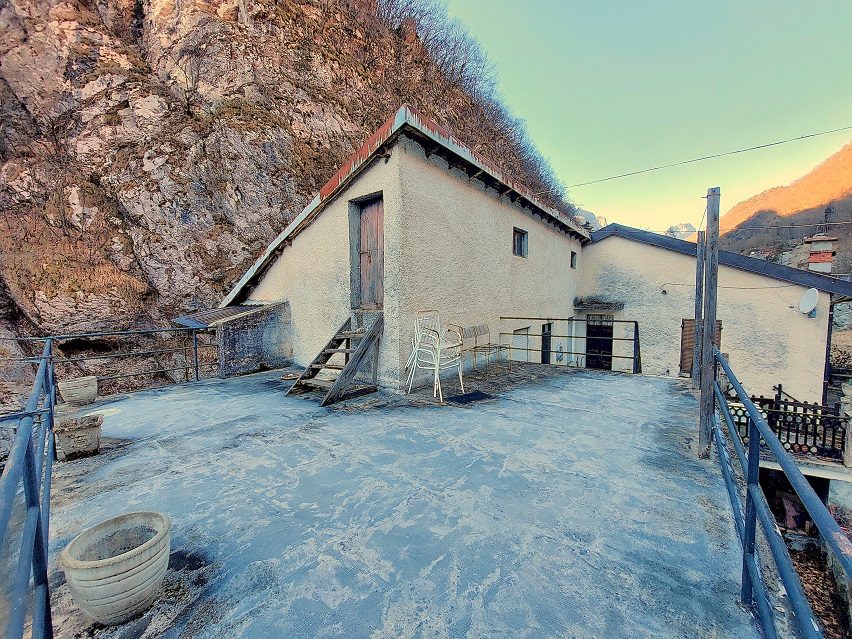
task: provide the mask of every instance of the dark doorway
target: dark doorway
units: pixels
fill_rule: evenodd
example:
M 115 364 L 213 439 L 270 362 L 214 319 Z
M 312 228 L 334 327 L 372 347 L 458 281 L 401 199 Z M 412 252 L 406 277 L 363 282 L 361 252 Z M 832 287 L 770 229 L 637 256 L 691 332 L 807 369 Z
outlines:
M 542 325 L 541 350 L 541 363 L 546 364 L 550 364 L 552 327 L 552 323 L 547 323 Z
M 587 319 L 586 362 L 586 368 L 605 370 L 612 370 L 613 328 L 613 315 L 594 315 L 590 314 Z

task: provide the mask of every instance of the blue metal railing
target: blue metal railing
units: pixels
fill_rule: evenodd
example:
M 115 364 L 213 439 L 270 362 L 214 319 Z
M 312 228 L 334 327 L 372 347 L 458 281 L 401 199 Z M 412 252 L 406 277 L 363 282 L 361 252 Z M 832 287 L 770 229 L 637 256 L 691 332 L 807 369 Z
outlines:
M 0 422 L 17 421 L 17 431 L 0 482 L 0 548 L 5 547 L 9 541 L 12 518 L 14 503 L 21 492 L 26 509 L 18 546 L 19 550 L 9 596 L 10 603 L 5 633 L 6 639 L 20 639 L 23 635 L 31 602 L 32 638 L 53 638 L 47 570 L 48 562 L 48 532 L 50 500 L 50 483 L 54 449 L 53 427 L 55 399 L 51 340 L 47 340 L 40 361 L 33 388 L 23 411 L 0 417 Z
M 715 407 L 721 412 L 746 481 L 744 508 L 727 445 L 718 417 L 718 412 L 714 412 L 713 432 L 720 458 L 724 478 L 732 505 L 737 532 L 743 549 L 742 600 L 746 605 L 754 605 L 765 637 L 777 638 L 773 609 L 768 599 L 756 545 L 756 525 L 759 520 L 780 577 L 785 589 L 802 637 L 809 639 L 823 638 L 823 632 L 810 606 L 783 539 L 758 481 L 761 438 L 772 453 L 816 526 L 829 549 L 835 556 L 848 579 L 852 580 L 852 541 L 846 536 L 799 469 L 791 456 L 784 448 L 739 382 L 722 354 L 713 347 L 715 365 L 722 368 L 749 416 L 748 439 L 748 451 L 743 445 L 719 382 L 714 380 Z

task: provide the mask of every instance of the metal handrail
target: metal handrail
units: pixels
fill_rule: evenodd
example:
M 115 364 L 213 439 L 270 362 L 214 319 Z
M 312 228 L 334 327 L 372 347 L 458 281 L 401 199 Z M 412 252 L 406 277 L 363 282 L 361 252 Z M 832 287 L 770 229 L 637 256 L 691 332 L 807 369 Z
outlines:
M 32 390 L 21 416 L 9 456 L 0 480 L 0 547 L 6 545 L 15 498 L 22 490 L 26 508 L 17 564 L 10 598 L 9 616 L 5 633 L 6 639 L 20 639 L 24 633 L 30 595 L 33 603 L 31 636 L 37 639 L 53 637 L 47 569 L 48 563 L 48 536 L 50 497 L 50 483 L 54 453 L 53 425 L 55 401 L 55 388 L 52 359 L 52 341 L 47 339 Z
M 52 335 L 45 337 L 0 337 L 0 341 L 44 341 L 51 340 L 55 342 L 60 339 L 76 339 L 96 337 L 137 335 L 170 332 L 177 332 L 193 330 L 199 330 L 186 327 L 168 327 L 156 329 L 139 329 L 123 331 L 101 332 L 95 332 L 74 334 Z
M 205 367 L 218 366 L 219 362 L 205 362 L 200 360 L 199 351 L 218 348 L 218 344 L 209 344 L 199 343 L 198 336 L 199 332 L 207 332 L 207 329 L 179 327 L 175 328 L 146 329 L 123 331 L 110 331 L 50 336 L 49 338 L 33 337 L 17 337 L 4 339 L 27 342 L 50 340 L 55 348 L 61 347 L 62 341 L 76 339 L 150 335 L 183 333 L 192 337 L 192 343 L 184 346 L 88 355 L 77 357 L 53 357 L 53 364 L 76 364 L 83 362 L 99 360 L 104 361 L 118 360 L 124 358 L 142 357 L 172 353 L 184 353 L 185 362 L 183 366 L 171 367 L 158 367 L 154 370 L 135 371 L 128 373 L 98 376 L 99 382 L 119 379 L 154 375 L 183 370 L 186 374 L 188 380 L 192 370 L 196 381 L 200 380 L 201 369 Z M 39 357 L 0 357 L 0 362 L 28 362 L 35 363 L 39 361 Z
M 633 337 L 622 337 L 590 338 L 586 335 L 569 335 L 549 334 L 550 339 L 569 339 L 574 340 L 605 339 L 612 342 L 631 342 L 633 346 L 633 355 L 608 354 L 604 357 L 615 359 L 629 360 L 633 362 L 632 372 L 635 374 L 642 373 L 641 354 L 639 343 L 639 326 L 636 320 L 622 320 L 612 319 L 604 321 L 613 324 L 625 324 L 633 327 Z M 507 316 L 501 316 L 500 321 L 533 321 L 546 323 L 567 322 L 588 324 L 591 320 L 584 318 L 525 317 Z M 534 352 L 539 352 L 539 349 L 528 347 L 520 347 L 506 344 L 511 351 Z M 560 351 L 560 354 L 569 355 L 589 356 L 589 352 Z M 499 331 L 500 339 L 513 336 L 515 332 Z M 543 337 L 543 333 L 526 333 L 530 337 Z
M 756 544 L 756 524 L 759 520 L 803 637 L 810 639 L 823 638 L 823 633 L 810 606 L 783 539 L 758 481 L 761 437 L 770 450 L 848 579 L 852 579 L 852 541 L 846 536 L 799 469 L 790 454 L 786 451 L 738 380 L 718 348 L 713 347 L 714 362 L 722 368 L 749 416 L 748 450 L 743 446 L 720 385 L 714 380 L 714 400 L 723 417 L 746 480 L 744 515 L 739 491 L 735 486 L 733 470 L 727 450 L 727 443 L 717 416 L 714 415 L 713 430 L 743 552 L 742 597 L 744 604 L 755 604 L 766 637 L 777 637 L 772 609 L 767 597 L 765 584 L 761 573 Z

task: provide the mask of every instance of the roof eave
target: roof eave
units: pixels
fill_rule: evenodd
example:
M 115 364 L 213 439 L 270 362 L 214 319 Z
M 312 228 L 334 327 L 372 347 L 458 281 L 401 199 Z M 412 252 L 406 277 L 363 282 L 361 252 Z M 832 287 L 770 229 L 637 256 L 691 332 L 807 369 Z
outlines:
M 808 288 L 814 288 L 835 295 L 852 296 L 852 284 L 820 273 L 784 266 L 767 261 L 719 250 L 719 264 Z M 697 247 L 695 243 L 677 239 L 617 224 L 611 224 L 591 234 L 593 244 L 612 236 L 616 236 L 687 255 L 696 257 Z
M 565 232 L 575 237 L 584 245 L 591 243 L 591 236 L 581 227 L 556 210 L 544 204 L 530 191 L 444 129 L 423 116 L 411 105 L 405 104 L 390 118 L 360 147 L 321 189 L 311 202 L 273 241 L 264 252 L 243 275 L 219 305 L 221 309 L 237 301 L 251 282 L 283 248 L 285 242 L 311 223 L 327 204 L 376 158 L 378 151 L 393 144 L 405 126 L 432 140 L 438 145 L 447 149 L 493 179 L 505 185 L 522 199 Z

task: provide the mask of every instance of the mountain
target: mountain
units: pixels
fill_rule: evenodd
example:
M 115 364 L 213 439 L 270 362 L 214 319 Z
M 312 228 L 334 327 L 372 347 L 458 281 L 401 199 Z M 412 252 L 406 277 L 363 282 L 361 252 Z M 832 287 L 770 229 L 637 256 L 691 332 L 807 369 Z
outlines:
M 679 239 L 683 239 L 686 240 L 696 233 L 695 227 L 689 223 L 682 223 L 670 226 L 665 232 L 665 235 Z
M 828 222 L 852 222 L 852 143 L 849 143 L 801 178 L 788 185 L 769 189 L 734 206 L 720 220 L 720 248 L 737 252 L 769 248 L 785 249 L 797 245 L 805 237 L 818 231 L 817 225 L 825 220 L 827 208 Z M 839 237 L 837 267 L 847 273 L 852 265 L 852 225 L 834 225 L 827 228 L 829 234 Z M 752 227 L 770 227 L 757 229 Z
M 593 213 L 576 207 L 573 212 L 574 216 L 580 223 L 584 225 L 588 224 L 592 230 L 597 230 L 606 225 L 606 219 L 601 216 L 597 216 Z
M 385 0 L 16 0 L 0 3 L 0 219 L 0 334 L 49 334 L 162 326 L 169 318 L 217 303 L 256 257 L 303 207 L 334 172 L 402 103 L 409 102 L 536 192 L 553 192 L 553 172 L 529 142 L 522 125 L 495 99 L 485 57 L 475 42 L 442 14 L 440 3 Z M 550 203 L 570 211 L 570 206 L 551 197 Z

